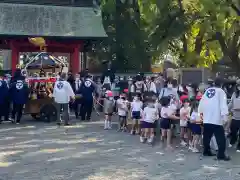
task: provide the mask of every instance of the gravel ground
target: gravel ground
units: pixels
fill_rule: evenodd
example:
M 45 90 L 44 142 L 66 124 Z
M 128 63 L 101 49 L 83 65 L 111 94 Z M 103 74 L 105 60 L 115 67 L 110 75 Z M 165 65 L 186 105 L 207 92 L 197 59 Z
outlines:
M 52 123 L 48 124 L 39 122 L 32 122 L 26 121 L 19 125 L 15 125 L 8 123 L 0 124 L 0 180 L 184 180 L 240 180 L 240 172 L 239 155 L 233 150 L 229 150 L 229 154 L 232 156 L 232 160 L 228 162 L 217 161 L 212 158 L 202 158 L 201 154 L 196 154 L 189 152 L 184 148 L 175 148 L 172 152 L 166 151 L 159 143 L 152 147 L 147 144 L 141 144 L 138 137 L 127 134 L 129 133 L 116 132 L 116 130 L 103 130 L 103 125 L 101 121 L 89 122 L 77 122 L 73 125 L 68 127 L 59 127 Z

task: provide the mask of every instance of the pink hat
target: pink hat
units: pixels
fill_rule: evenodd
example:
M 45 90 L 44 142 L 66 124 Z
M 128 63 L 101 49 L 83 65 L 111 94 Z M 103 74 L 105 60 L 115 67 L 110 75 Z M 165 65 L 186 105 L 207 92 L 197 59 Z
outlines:
M 112 91 L 106 91 L 106 95 L 109 97 L 113 97 L 113 95 Z

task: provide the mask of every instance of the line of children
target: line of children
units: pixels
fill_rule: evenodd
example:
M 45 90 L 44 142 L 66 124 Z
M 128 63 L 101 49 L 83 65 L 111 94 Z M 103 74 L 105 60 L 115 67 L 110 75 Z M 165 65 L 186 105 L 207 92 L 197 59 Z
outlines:
M 140 99 L 141 95 L 139 94 L 136 95 L 131 103 L 127 100 L 125 94 L 121 94 L 119 99 L 116 101 L 117 113 L 119 117 L 118 130 L 119 131 L 127 132 L 127 118 L 130 112 L 132 121 L 131 134 L 140 134 L 140 142 L 145 142 L 152 143 L 154 140 L 154 134 L 156 127 L 156 123 L 160 118 L 161 135 L 161 139 L 164 145 L 166 141 L 166 149 L 172 149 L 172 128 L 173 124 L 180 119 L 180 144 L 183 146 L 189 146 L 189 150 L 193 152 L 199 152 L 199 147 L 201 140 L 202 129 L 201 125 L 202 121 L 197 111 L 198 105 L 197 99 L 191 102 L 187 98 L 183 100 L 181 109 L 180 110 L 180 118 L 176 113 L 176 108 L 173 107 L 171 101 L 171 97 L 167 96 L 161 98 L 161 102 L 160 104 L 155 96 L 149 97 L 146 99 L 144 104 Z M 114 110 L 114 104 L 115 102 L 111 91 L 107 91 L 105 96 L 104 103 L 105 122 L 104 129 L 111 129 L 111 118 L 113 114 Z

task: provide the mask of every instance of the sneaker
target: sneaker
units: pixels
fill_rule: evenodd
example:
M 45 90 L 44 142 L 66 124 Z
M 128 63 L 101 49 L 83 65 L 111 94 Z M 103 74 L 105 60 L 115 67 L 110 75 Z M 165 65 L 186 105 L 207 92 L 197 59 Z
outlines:
M 230 143 L 228 147 L 231 148 L 234 146 L 231 144 Z
M 140 137 L 140 142 L 143 143 L 145 142 L 145 138 L 141 136 Z
M 240 149 L 238 149 L 235 151 L 239 153 L 240 151 Z
M 147 140 L 148 143 L 152 143 L 154 138 L 155 137 L 149 137 Z
M 130 134 L 133 135 L 134 135 L 134 130 L 131 130 Z
M 17 122 L 15 123 L 18 125 L 21 123 Z
M 180 145 L 182 146 L 186 146 L 188 144 L 186 142 L 182 141 L 181 141 Z
M 196 148 L 192 148 L 192 152 L 195 153 L 199 153 L 200 151 Z
M 189 146 L 188 150 L 193 151 L 193 147 L 191 146 Z

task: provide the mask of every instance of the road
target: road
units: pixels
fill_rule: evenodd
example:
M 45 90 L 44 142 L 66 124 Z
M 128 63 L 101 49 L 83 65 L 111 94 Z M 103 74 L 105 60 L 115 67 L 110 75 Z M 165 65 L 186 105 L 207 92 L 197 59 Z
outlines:
M 219 162 L 210 158 L 201 158 L 200 154 L 189 153 L 185 148 L 177 148 L 172 152 L 165 151 L 159 144 L 153 147 L 146 144 L 140 144 L 138 136 L 134 136 L 114 130 L 104 131 L 102 121 L 96 121 L 94 122 L 74 123 L 74 125 L 67 127 L 59 127 L 52 123 L 49 124 L 37 122 L 24 122 L 20 125 L 6 124 L 0 125 L 0 180 L 184 180 L 234 180 L 240 179 L 240 157 L 233 150 L 229 152 L 233 158 L 231 162 Z

